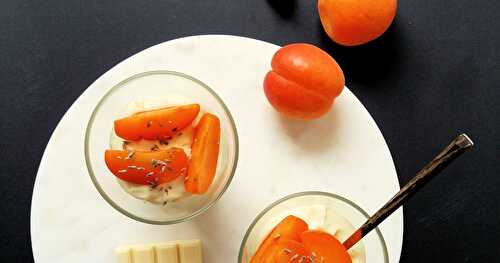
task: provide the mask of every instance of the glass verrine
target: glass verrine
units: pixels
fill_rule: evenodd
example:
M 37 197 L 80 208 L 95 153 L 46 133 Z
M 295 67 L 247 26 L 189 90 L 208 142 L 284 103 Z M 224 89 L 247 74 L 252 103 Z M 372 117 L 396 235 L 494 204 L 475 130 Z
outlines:
M 254 220 L 249 227 L 243 239 L 240 249 L 238 263 L 248 263 L 253 255 L 256 251 L 261 243 L 276 225 L 285 217 L 289 215 L 295 215 L 302 218 L 306 213 L 308 217 L 313 218 L 319 214 L 317 207 L 324 207 L 331 210 L 336 216 L 334 218 L 345 218 L 354 229 L 362 225 L 370 216 L 359 206 L 346 198 L 331 193 L 321 192 L 300 192 L 285 197 L 273 203 L 263 210 Z M 350 250 L 353 262 L 378 263 L 388 263 L 388 253 L 385 241 L 379 229 L 376 228 L 367 235 L 354 247 Z M 356 246 L 364 253 L 364 261 L 359 261 L 355 260 L 352 251 Z M 351 234 L 346 232 L 336 236 L 342 243 Z M 309 224 L 310 228 L 315 228 L 318 226 Z M 311 223 L 307 220 L 303 218 L 306 222 Z M 339 219 L 334 220 L 339 223 Z M 357 255 L 358 258 L 363 255 Z
M 162 70 L 145 72 L 134 75 L 122 81 L 110 89 L 97 104 L 88 123 L 85 138 L 85 156 L 88 172 L 97 190 L 112 207 L 127 216 L 138 221 L 151 224 L 173 224 L 188 220 L 202 213 L 212 206 L 223 194 L 229 185 L 235 172 L 238 158 L 238 136 L 234 121 L 229 110 L 220 97 L 207 85 L 193 77 L 182 73 Z M 136 198 L 129 194 L 121 187 L 116 178 L 108 169 L 104 161 L 104 151 L 111 148 L 110 135 L 113 131 L 113 121 L 121 117 L 131 103 L 138 102 L 147 102 L 151 105 L 162 104 L 162 97 L 172 95 L 187 98 L 194 103 L 200 104 L 202 111 L 213 113 L 219 117 L 221 125 L 221 134 L 219 156 L 215 178 L 208 192 L 202 195 L 192 195 L 164 205 L 153 204 Z

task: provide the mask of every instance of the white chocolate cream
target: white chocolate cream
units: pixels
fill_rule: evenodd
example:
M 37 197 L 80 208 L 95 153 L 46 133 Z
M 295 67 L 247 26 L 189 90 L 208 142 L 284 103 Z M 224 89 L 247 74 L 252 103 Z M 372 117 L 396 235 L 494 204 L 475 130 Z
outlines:
M 185 198 L 191 194 L 186 192 L 184 186 L 184 178 L 180 177 L 172 181 L 159 185 L 153 188 L 150 186 L 130 183 L 117 178 L 118 182 L 125 191 L 136 198 L 150 202 L 164 205 L 170 202 Z M 157 147 L 157 149 L 166 149 L 174 147 L 182 148 L 189 158 L 191 155 L 191 147 L 194 129 L 194 124 L 198 123 L 198 117 L 191 125 L 179 131 L 177 135 L 173 136 L 170 140 L 161 142 L 157 140 L 145 140 L 124 142 L 122 138 L 118 137 L 113 130 L 110 138 L 110 144 L 112 149 L 122 149 L 140 151 L 149 151 Z M 156 101 L 138 102 L 133 102 L 127 107 L 122 117 L 129 116 L 138 112 L 161 108 L 165 107 L 189 104 L 193 102 L 186 98 L 178 96 L 167 96 Z M 202 115 L 201 111 L 198 116 Z

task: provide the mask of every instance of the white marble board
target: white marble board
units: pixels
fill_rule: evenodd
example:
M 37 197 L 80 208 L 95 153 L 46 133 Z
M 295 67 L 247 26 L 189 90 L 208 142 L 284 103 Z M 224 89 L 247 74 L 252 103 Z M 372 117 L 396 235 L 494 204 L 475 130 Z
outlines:
M 166 42 L 147 49 L 123 61 L 98 78 L 75 102 L 60 121 L 48 144 L 39 167 L 33 195 L 31 214 L 31 235 L 34 258 L 37 263 L 60 263 L 115 262 L 113 248 L 122 244 L 201 238 L 204 243 L 204 263 L 236 262 L 240 243 L 247 228 L 256 215 L 270 203 L 286 195 L 296 192 L 310 190 L 328 191 L 342 195 L 356 202 L 368 212 L 373 213 L 399 189 L 398 179 L 390 152 L 378 127 L 359 100 L 346 88 L 336 101 L 332 111 L 326 116 L 314 122 L 300 122 L 283 119 L 271 107 L 263 94 L 262 79 L 269 69 L 272 55 L 279 47 L 272 44 L 248 38 L 218 35 L 187 37 Z M 192 221 L 170 226 L 155 226 L 133 221 L 113 209 L 98 193 L 87 174 L 84 158 L 84 132 L 91 113 L 98 101 L 109 89 L 122 80 L 137 73 L 157 69 L 173 70 L 189 74 L 203 81 L 215 90 L 227 104 L 235 119 L 240 140 L 240 157 L 235 177 L 229 189 L 215 207 Z M 403 236 L 403 213 L 400 209 L 380 226 L 388 247 L 390 262 L 399 262 Z

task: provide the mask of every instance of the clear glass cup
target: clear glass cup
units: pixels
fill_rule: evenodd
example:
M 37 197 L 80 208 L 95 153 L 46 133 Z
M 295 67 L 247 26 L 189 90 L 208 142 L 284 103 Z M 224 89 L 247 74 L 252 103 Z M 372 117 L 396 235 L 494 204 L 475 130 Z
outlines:
M 267 235 L 285 216 L 289 215 L 286 211 L 297 211 L 295 209 L 302 207 L 323 206 L 327 207 L 347 220 L 352 226 L 356 228 L 362 225 L 369 217 L 365 211 L 353 202 L 343 197 L 334 194 L 323 192 L 300 192 L 285 197 L 273 203 L 266 208 L 257 216 L 249 227 L 243 239 L 240 249 L 238 263 L 246 263 L 250 262 L 251 257 L 256 251 L 263 240 Z M 386 244 L 380 230 L 376 228 L 363 238 L 360 246 L 364 247 L 365 263 L 389 263 Z
M 87 126 L 85 138 L 85 156 L 87 168 L 92 181 L 100 194 L 111 206 L 123 214 L 131 218 L 145 223 L 162 225 L 179 223 L 191 219 L 209 209 L 223 194 L 228 187 L 234 175 L 238 158 L 238 136 L 234 121 L 227 107 L 218 95 L 204 83 L 186 74 L 169 71 L 149 71 L 129 77 L 110 89 L 98 103 L 93 112 Z M 201 110 L 215 114 L 219 117 L 221 125 L 221 136 L 219 158 L 215 179 L 208 192 L 203 195 L 192 195 L 164 205 L 153 204 L 136 198 L 125 191 L 120 185 L 117 178 L 108 170 L 104 161 L 104 151 L 111 148 L 110 141 L 114 120 L 122 116 L 129 104 L 136 102 L 161 103 L 162 96 L 171 94 L 189 99 L 194 103 L 200 104 Z

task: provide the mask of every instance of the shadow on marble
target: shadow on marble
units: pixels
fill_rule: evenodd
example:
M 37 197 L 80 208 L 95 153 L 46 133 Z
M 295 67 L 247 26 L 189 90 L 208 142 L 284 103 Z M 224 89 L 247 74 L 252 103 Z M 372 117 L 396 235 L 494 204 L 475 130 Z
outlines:
M 338 113 L 335 109 L 335 102 L 332 108 L 325 116 L 315 120 L 299 120 L 290 118 L 277 113 L 276 114 L 285 133 L 293 144 L 306 154 L 311 155 L 320 154 L 329 148 L 334 146 L 338 140 L 337 132 L 339 123 L 337 120 L 339 119 Z

